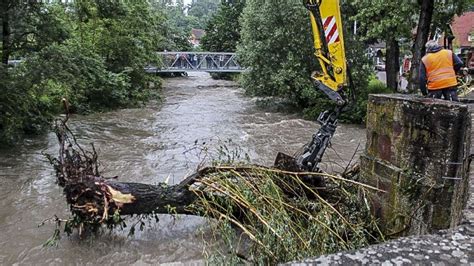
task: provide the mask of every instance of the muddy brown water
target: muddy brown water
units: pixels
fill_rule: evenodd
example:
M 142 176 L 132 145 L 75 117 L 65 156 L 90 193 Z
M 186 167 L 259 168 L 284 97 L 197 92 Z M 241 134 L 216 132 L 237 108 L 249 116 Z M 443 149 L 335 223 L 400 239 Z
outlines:
M 128 109 L 86 116 L 74 116 L 71 120 L 71 127 L 83 145 L 93 141 L 98 149 L 104 175 L 119 176 L 119 180 L 149 183 L 167 182 L 171 184 L 179 183 L 186 175 L 194 171 L 197 166 L 217 156 L 219 151 L 226 147 L 241 154 L 247 153 L 254 163 L 271 165 L 277 152 L 292 153 L 309 140 L 318 126 L 313 122 L 300 119 L 297 115 L 269 112 L 257 108 L 254 100 L 243 95 L 243 91 L 232 82 L 212 80 L 207 73 L 199 73 L 185 77 L 166 80 L 163 88 L 164 103 L 150 103 L 146 108 Z M 40 137 L 27 139 L 18 147 L 0 150 L 0 264 L 110 264 L 117 264 L 181 262 L 203 259 L 204 242 L 210 234 L 206 221 L 200 217 L 185 216 L 175 219 L 167 215 L 161 215 L 159 223 L 151 222 L 144 231 L 137 231 L 133 237 L 127 237 L 128 231 L 114 230 L 86 240 L 79 240 L 77 236 L 63 237 L 56 248 L 43 248 L 42 244 L 50 237 L 54 229 L 53 223 L 38 227 L 40 223 L 56 214 L 60 217 L 67 217 L 68 209 L 60 189 L 55 183 L 54 173 L 42 153 L 54 154 L 58 151 L 54 134 L 48 134 Z M 333 140 L 333 147 L 326 153 L 325 166 L 330 171 L 340 171 L 352 157 L 359 144 L 361 151 L 365 144 L 365 130 L 360 126 L 340 125 Z

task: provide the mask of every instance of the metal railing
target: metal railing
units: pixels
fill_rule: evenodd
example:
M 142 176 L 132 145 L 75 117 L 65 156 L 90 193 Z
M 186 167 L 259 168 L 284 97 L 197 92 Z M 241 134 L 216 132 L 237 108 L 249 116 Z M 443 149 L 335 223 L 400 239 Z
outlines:
M 162 73 L 185 72 L 210 72 L 233 73 L 238 73 L 246 71 L 239 63 L 236 53 L 214 52 L 159 52 L 157 53 L 160 57 L 162 63 L 157 66 L 151 65 L 145 67 L 146 72 L 151 73 Z M 9 60 L 9 65 L 14 66 L 18 66 L 23 60 Z
M 238 73 L 246 70 L 239 64 L 238 59 L 235 53 L 205 52 L 159 52 L 157 53 L 161 58 L 161 65 L 157 66 L 150 66 L 146 68 L 146 71 L 150 73 L 161 73 L 184 72 L 207 72 Z
M 8 60 L 8 65 L 11 66 L 15 67 L 19 65 L 23 60 Z

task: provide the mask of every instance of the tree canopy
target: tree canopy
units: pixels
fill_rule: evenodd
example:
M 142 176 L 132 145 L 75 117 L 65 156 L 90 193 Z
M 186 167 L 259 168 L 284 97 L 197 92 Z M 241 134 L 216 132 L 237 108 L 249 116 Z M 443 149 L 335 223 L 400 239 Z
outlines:
M 295 5 L 294 1 L 289 0 L 267 3 L 254 0 L 248 1 L 241 18 L 242 26 L 240 43 L 238 47 L 238 52 L 242 62 L 249 70 L 241 79 L 243 87 L 252 95 L 263 96 L 271 96 L 283 101 L 288 105 L 292 105 L 303 112 L 309 118 L 316 118 L 321 111 L 330 108 L 333 104 L 325 95 L 316 88 L 312 82 L 311 73 L 318 69 L 314 54 L 313 39 L 308 11 L 301 4 Z M 345 4 L 341 7 L 344 14 L 345 35 L 347 58 L 354 78 L 353 83 L 361 96 L 357 106 L 352 115 L 346 116 L 345 120 L 353 122 L 362 122 L 365 115 L 365 101 L 369 92 L 385 91 L 385 87 L 374 83 L 369 89 L 368 86 L 371 75 L 370 65 L 365 53 L 365 44 L 352 35 L 350 15 L 354 12 L 351 5 Z
M 312 86 L 309 77 L 316 61 L 311 57 L 312 51 L 312 41 L 309 21 L 306 9 L 301 5 L 295 5 L 294 1 L 286 0 L 275 2 L 252 0 L 248 0 L 242 15 L 242 21 L 241 42 L 238 48 L 239 56 L 242 64 L 252 70 L 244 74 L 242 79 L 243 85 L 250 93 L 262 96 L 283 96 L 296 102 L 302 101 L 300 96 L 306 93 L 302 92 Z
M 217 13 L 215 13 L 209 21 L 205 29 L 206 33 L 202 40 L 202 45 L 204 50 L 216 52 L 231 52 L 236 51 L 237 44 L 240 40 L 240 35 L 241 27 L 239 19 L 245 5 L 245 0 L 236 0 L 234 1 L 227 1 L 222 3 Z
M 359 23 L 359 34 L 366 40 L 370 42 L 382 41 L 386 43 L 386 59 L 387 85 L 395 91 L 398 87 L 398 78 L 400 50 L 400 42 L 413 43 L 414 31 L 419 25 L 426 24 L 428 32 L 425 32 L 426 37 L 419 40 L 420 44 L 413 46 L 412 55 L 418 55 L 412 58 L 416 61 L 414 65 L 418 67 L 418 62 L 421 58 L 419 55 L 424 53 L 424 44 L 429 35 L 433 38 L 437 29 L 445 30 L 451 22 L 455 15 L 461 13 L 472 4 L 472 0 L 463 0 L 459 1 L 451 0 L 420 0 L 416 1 L 404 0 L 385 1 L 379 0 L 375 1 L 371 0 L 356 0 L 348 2 L 358 11 L 354 17 Z M 430 3 L 435 6 L 429 12 L 433 13 L 427 16 L 422 12 L 423 8 Z M 416 67 L 411 72 L 418 72 Z M 419 30 L 417 34 L 423 34 Z M 422 17 L 421 21 L 418 19 Z
M 310 76 L 318 67 L 315 58 L 308 12 L 301 3 L 290 0 L 273 1 L 243 0 L 193 0 L 190 5 L 185 5 L 183 0 L 123 1 L 98 0 L 42 1 L 0 0 L 0 35 L 1 41 L 0 92 L 0 142 L 9 142 L 23 132 L 37 132 L 44 128 L 59 111 L 61 98 L 68 98 L 72 111 L 84 113 L 140 104 L 156 94 L 148 85 L 160 83 L 159 79 L 145 74 L 144 67 L 157 61 L 156 51 L 171 50 L 193 50 L 189 40 L 192 28 L 206 29 L 207 34 L 202 41 L 203 49 L 211 51 L 237 51 L 241 62 L 249 71 L 240 78 L 242 86 L 252 95 L 273 97 L 301 110 L 311 118 L 329 105 L 327 97 L 314 88 Z M 397 89 L 401 45 L 412 46 L 413 62 L 411 80 L 416 88 L 417 63 L 423 54 L 426 39 L 447 28 L 453 17 L 472 5 L 472 0 L 397 0 L 393 1 L 369 0 L 341 0 L 347 58 L 354 77 L 353 82 L 361 97 L 353 116 L 346 120 L 361 122 L 365 114 L 364 101 L 368 92 L 387 91 L 381 84 L 374 81 L 370 63 L 365 53 L 368 44 L 381 41 L 386 44 L 387 85 L 393 90 Z M 14 68 L 8 65 L 10 59 L 21 59 L 22 63 Z M 356 21 L 358 26 L 357 35 L 353 34 L 351 26 Z
M 192 18 L 195 18 L 195 22 L 192 26 L 196 28 L 202 29 L 206 28 L 208 22 L 214 13 L 218 10 L 221 0 L 193 0 L 191 4 L 187 8 L 187 15 Z
M 145 74 L 144 66 L 157 60 L 154 56 L 156 49 L 163 49 L 166 45 L 165 37 L 167 32 L 164 14 L 159 9 L 155 9 L 145 0 L 131 1 L 77 0 L 70 3 L 47 3 L 39 1 L 2 1 L 1 21 L 2 25 L 2 48 L 0 112 L 0 142 L 10 142 L 23 132 L 32 133 L 42 130 L 60 110 L 61 97 L 67 98 L 72 110 L 81 113 L 139 104 L 151 96 L 148 83 L 153 79 L 155 83 L 159 81 Z M 13 69 L 6 64 L 10 58 L 22 58 L 22 63 Z

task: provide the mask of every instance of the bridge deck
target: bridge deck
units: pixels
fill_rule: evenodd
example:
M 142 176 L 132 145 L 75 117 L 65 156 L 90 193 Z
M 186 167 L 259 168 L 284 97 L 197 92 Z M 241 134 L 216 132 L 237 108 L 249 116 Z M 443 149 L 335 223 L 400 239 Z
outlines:
M 236 53 L 208 52 L 157 52 L 161 62 L 156 66 L 150 65 L 144 68 L 147 73 L 165 73 L 188 72 L 205 72 L 228 73 L 238 73 L 246 71 L 239 63 Z M 13 66 L 19 65 L 23 60 L 10 60 L 9 64 Z

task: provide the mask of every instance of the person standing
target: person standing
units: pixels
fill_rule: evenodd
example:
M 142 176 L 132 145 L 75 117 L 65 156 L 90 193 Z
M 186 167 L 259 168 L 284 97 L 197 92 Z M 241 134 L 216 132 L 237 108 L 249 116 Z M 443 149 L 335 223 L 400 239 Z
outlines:
M 224 57 L 225 56 L 221 55 L 219 57 L 219 68 L 223 67 L 224 63 Z
M 194 54 L 193 59 L 193 64 L 195 69 L 198 65 L 200 63 L 198 62 L 198 58 L 197 54 Z
M 445 100 L 458 101 L 457 90 L 457 81 L 456 74 L 462 67 L 463 63 L 459 57 L 450 50 L 444 49 L 435 41 L 431 40 L 426 43 L 426 50 L 427 54 L 423 57 L 420 66 L 420 89 L 422 94 L 430 98 L 434 98 L 441 99 L 443 96 Z
M 206 63 L 207 70 L 208 69 L 210 69 L 214 68 L 213 60 L 211 56 L 212 55 L 205 55 Z
M 182 67 L 181 57 L 179 53 L 176 54 L 175 63 L 178 68 L 180 68 Z

